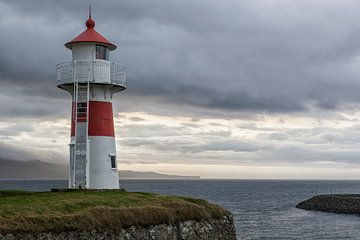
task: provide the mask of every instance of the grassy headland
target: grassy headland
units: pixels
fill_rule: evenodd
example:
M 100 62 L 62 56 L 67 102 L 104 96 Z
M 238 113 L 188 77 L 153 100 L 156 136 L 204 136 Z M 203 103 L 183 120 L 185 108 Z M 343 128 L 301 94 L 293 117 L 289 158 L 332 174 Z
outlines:
M 25 232 L 55 232 L 85 230 L 115 230 L 121 228 L 126 228 L 132 226 L 146 226 L 165 223 L 173 223 L 178 221 L 195 220 L 200 220 L 214 218 L 218 218 L 229 213 L 221 207 L 209 203 L 200 199 L 194 199 L 182 197 L 159 195 L 150 193 L 132 192 L 117 190 L 91 191 L 81 190 L 76 191 L 60 192 L 40 192 L 8 191 L 0 191 L 0 233 Z

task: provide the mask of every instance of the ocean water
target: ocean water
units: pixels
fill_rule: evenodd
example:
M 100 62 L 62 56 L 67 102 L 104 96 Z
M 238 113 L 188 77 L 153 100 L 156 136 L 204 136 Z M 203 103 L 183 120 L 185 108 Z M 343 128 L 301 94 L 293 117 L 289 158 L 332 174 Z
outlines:
M 213 203 L 221 205 L 233 213 L 237 232 L 238 239 L 356 239 L 360 239 L 360 216 L 315 212 L 296 209 L 295 204 L 316 194 L 341 193 L 360 193 L 360 181 L 296 181 L 232 180 L 120 180 L 121 187 L 131 191 L 145 191 L 165 194 L 180 195 L 205 199 Z M 36 191 L 46 191 L 52 188 L 67 187 L 67 180 L 0 180 L 0 189 L 16 189 Z

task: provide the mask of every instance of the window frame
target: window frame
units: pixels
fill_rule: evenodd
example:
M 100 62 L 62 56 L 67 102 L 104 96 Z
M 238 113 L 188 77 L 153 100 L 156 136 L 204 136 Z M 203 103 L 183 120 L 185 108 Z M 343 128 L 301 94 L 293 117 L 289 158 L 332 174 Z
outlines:
M 113 169 L 117 169 L 117 167 L 116 154 L 109 154 L 110 160 L 110 169 L 115 170 Z
M 106 46 L 99 44 L 95 44 L 95 59 L 98 60 L 104 60 L 109 61 L 109 54 L 110 50 Z M 98 51 L 99 53 L 99 59 L 98 56 Z

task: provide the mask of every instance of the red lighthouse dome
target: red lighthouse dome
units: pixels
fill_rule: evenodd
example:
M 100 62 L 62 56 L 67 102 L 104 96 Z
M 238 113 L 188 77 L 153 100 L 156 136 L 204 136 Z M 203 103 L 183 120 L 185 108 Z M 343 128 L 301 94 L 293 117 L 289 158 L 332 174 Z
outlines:
M 116 49 L 116 45 L 113 44 L 103 36 L 94 29 L 95 25 L 95 21 L 89 15 L 89 19 L 86 22 L 87 29 L 80 34 L 76 37 L 64 45 L 71 50 L 74 43 L 85 42 L 91 42 L 106 46 L 107 47 L 111 50 L 112 50 Z

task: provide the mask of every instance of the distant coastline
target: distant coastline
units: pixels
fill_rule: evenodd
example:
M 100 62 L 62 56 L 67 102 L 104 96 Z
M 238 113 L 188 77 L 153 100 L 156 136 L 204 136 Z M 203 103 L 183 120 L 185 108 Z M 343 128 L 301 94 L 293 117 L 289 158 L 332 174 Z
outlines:
M 68 169 L 68 165 L 64 164 L 57 164 L 45 162 L 37 160 L 31 161 L 26 161 L 6 160 L 0 159 L 0 179 L 67 179 L 69 170 Z M 182 179 L 200 179 L 200 176 L 184 176 L 176 175 L 164 174 L 153 172 L 147 172 L 124 170 L 120 170 L 119 175 L 120 179 Z
M 162 174 L 154 172 L 149 172 L 133 171 L 125 170 L 121 170 L 120 169 L 119 174 L 120 179 L 200 179 L 200 177 L 198 176 L 184 176 L 176 175 Z

